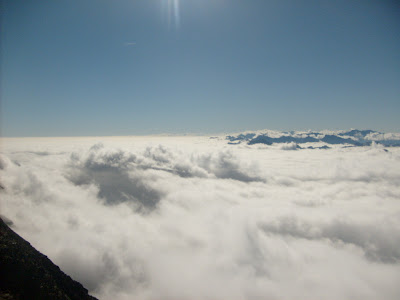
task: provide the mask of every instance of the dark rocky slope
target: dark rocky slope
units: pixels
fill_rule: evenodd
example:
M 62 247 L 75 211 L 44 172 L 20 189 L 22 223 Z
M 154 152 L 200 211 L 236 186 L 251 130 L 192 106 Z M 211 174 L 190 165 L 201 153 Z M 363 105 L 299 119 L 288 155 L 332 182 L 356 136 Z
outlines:
M 26 241 L 9 228 L 5 222 L 0 217 L 0 300 L 23 299 L 67 299 L 71 300 L 96 299 L 88 294 L 88 290 L 80 284 L 64 273 L 44 255 L 35 249 Z

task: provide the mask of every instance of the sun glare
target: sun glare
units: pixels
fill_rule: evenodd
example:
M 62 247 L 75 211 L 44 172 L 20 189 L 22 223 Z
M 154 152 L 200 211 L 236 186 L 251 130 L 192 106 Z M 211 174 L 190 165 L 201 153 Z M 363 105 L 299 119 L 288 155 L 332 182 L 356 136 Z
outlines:
M 180 23 L 179 0 L 166 0 L 167 2 L 168 25 L 168 28 L 172 28 L 178 29 L 180 25 Z

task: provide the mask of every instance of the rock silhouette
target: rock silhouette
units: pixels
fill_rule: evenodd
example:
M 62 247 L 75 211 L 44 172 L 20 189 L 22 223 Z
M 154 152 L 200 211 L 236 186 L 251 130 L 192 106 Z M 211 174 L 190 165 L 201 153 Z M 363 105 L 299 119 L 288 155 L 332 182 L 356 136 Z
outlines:
M 35 249 L 26 241 L 9 228 L 5 222 L 0 217 L 0 300 L 22 299 L 48 299 L 93 300 L 97 299 L 88 294 L 88 290 L 83 287 L 79 282 L 75 281 L 63 272 L 44 255 Z

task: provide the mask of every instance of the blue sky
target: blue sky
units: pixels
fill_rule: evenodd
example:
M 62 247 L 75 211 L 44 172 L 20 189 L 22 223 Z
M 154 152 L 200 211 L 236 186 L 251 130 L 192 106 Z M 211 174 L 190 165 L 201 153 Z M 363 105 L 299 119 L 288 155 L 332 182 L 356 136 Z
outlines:
M 400 4 L 396 1 L 346 1 L 189 0 L 11 0 L 2 0 L 1 69 L 1 135 L 6 136 L 46 136 L 125 135 L 165 133 L 216 133 L 269 128 L 279 130 L 369 128 L 384 131 L 400 131 Z

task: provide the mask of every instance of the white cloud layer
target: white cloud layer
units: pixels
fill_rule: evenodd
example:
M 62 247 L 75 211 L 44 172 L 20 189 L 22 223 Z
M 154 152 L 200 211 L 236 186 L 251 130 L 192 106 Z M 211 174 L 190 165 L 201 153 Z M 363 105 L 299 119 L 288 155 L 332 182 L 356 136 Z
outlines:
M 99 299 L 234 299 L 400 299 L 400 148 L 393 147 L 388 150 L 379 145 L 345 148 L 333 145 L 331 149 L 303 149 L 299 151 L 283 151 L 296 149 L 296 143 L 285 144 L 278 147 L 255 144 L 228 145 L 224 138 L 180 137 L 116 138 L 3 139 L 0 160 L 0 206 L 1 214 L 12 220 L 16 231 L 48 256 L 66 272 L 86 286 Z

